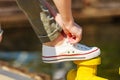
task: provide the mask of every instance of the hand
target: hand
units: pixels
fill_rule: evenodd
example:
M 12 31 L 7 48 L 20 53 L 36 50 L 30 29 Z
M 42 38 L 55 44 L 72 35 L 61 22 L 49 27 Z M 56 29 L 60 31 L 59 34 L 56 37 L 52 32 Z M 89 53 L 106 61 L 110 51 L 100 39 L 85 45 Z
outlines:
M 82 29 L 78 24 L 74 23 L 72 24 L 68 25 L 70 24 L 66 25 L 65 24 L 63 29 L 65 33 L 66 34 L 68 39 L 70 43 L 74 44 L 79 42 L 81 40 L 82 36 Z
M 67 36 L 67 37 L 71 44 L 72 42 L 73 44 L 77 43 L 81 40 L 82 36 L 82 29 L 78 24 L 74 23 L 72 24 L 66 23 L 66 25 L 64 24 L 60 14 L 57 13 L 57 15 L 55 17 L 56 22 L 60 25 Z

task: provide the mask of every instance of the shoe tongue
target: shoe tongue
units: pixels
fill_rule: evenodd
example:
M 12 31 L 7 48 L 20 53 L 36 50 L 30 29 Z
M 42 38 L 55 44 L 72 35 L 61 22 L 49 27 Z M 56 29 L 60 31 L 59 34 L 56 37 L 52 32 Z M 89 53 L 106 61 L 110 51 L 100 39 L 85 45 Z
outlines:
M 66 39 L 65 39 L 62 44 L 63 45 L 67 45 L 68 44 L 68 40 Z
M 68 39 L 65 39 L 63 43 L 63 45 L 69 45 L 67 46 L 72 45 L 70 46 L 74 45 L 70 43 Z
M 69 43 L 68 39 L 64 39 L 63 43 L 59 46 L 65 46 L 69 44 Z
M 69 41 L 68 39 L 64 39 L 63 43 L 58 47 L 64 46 L 67 46 L 72 45 Z

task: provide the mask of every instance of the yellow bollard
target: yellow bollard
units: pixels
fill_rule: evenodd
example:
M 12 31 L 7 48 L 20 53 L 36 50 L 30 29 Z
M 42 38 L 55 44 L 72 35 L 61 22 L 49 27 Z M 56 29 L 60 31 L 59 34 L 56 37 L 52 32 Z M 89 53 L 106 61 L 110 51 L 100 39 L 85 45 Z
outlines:
M 77 71 L 74 69 L 73 69 L 69 71 L 67 75 L 67 80 L 75 80 Z
M 101 58 L 99 56 L 98 58 L 87 60 L 74 61 L 74 62 L 77 66 L 77 68 L 75 69 L 70 70 L 67 75 L 67 80 L 109 80 L 107 79 L 96 76 L 97 72 L 97 64 L 98 66 L 101 62 Z

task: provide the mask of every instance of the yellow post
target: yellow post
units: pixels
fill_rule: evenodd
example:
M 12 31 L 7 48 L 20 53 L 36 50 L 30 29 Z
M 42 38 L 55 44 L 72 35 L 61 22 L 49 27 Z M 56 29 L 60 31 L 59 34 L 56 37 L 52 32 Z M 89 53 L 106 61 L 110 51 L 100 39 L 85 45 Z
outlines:
M 74 61 L 74 62 L 77 66 L 77 68 L 75 69 L 70 70 L 67 75 L 67 80 L 109 80 L 107 79 L 96 76 L 97 72 L 97 64 L 98 66 L 101 62 L 101 58 L 99 56 L 98 58 L 87 60 Z

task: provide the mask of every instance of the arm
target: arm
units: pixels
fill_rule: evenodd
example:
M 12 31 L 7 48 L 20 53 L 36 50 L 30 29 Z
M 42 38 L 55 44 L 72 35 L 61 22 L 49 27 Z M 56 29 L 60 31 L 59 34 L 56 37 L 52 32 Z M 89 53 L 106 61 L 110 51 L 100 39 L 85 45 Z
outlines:
M 71 0 L 53 0 L 62 18 L 63 22 L 63 26 L 62 27 L 65 33 L 68 37 L 71 43 L 76 43 L 80 41 L 81 40 L 82 32 L 82 28 L 74 22 L 73 16 L 72 15 L 71 4 Z
M 66 25 L 69 23 L 69 24 L 73 24 L 74 20 L 73 22 L 73 18 L 71 8 L 71 0 L 53 0 L 61 16 L 65 26 Z

